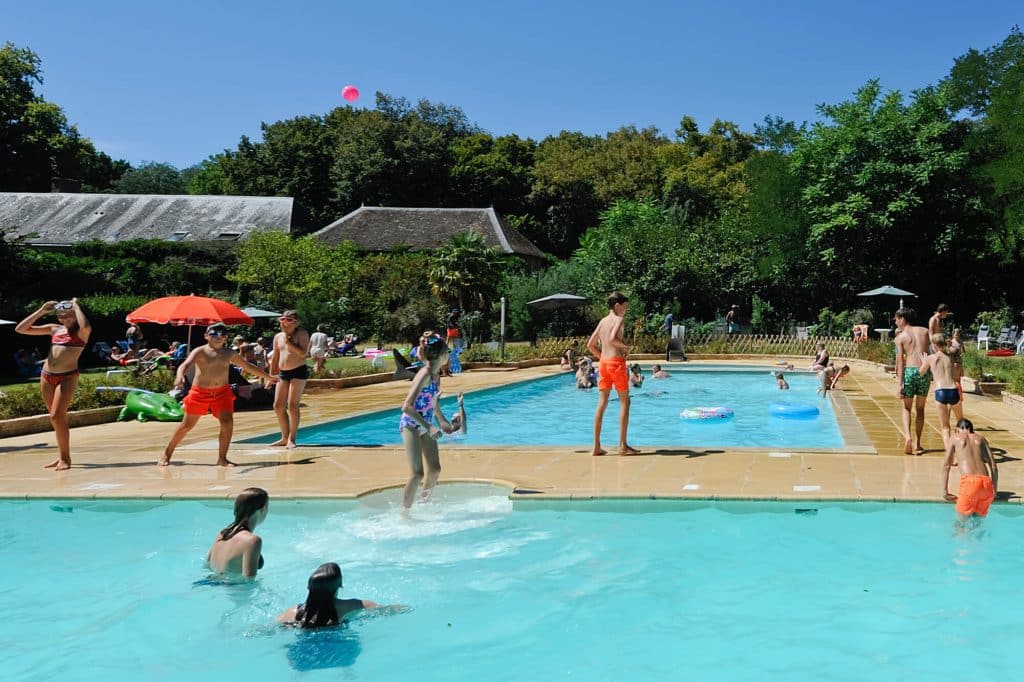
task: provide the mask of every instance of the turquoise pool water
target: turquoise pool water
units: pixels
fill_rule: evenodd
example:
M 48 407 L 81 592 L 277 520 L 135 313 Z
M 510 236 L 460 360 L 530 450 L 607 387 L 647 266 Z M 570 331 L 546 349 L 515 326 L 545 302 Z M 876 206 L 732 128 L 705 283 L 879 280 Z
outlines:
M 0 666 L 6 680 L 393 680 L 605 680 L 776 679 L 780 680 L 977 679 L 1015 674 L 1024 664 L 1013 580 L 1024 572 L 1024 554 L 1017 550 L 1021 507 L 997 505 L 979 533 L 958 536 L 952 529 L 953 507 L 936 504 L 878 504 L 634 502 L 547 505 L 514 511 L 504 494 L 490 487 L 449 485 L 439 487 L 436 502 L 413 509 L 413 520 L 404 520 L 395 509 L 399 492 L 354 502 L 272 500 L 270 515 L 261 529 L 267 565 L 254 586 L 208 585 L 201 560 L 213 535 L 231 519 L 228 502 L 54 501 L 0 502 L 0 535 L 4 548 Z M 273 625 L 277 613 L 301 600 L 310 570 L 326 560 L 337 560 L 345 571 L 344 595 L 412 606 L 407 614 L 357 620 L 346 628 L 309 635 Z
M 816 397 L 817 378 L 811 373 L 787 373 L 791 390 L 779 391 L 768 367 L 743 370 L 716 366 L 673 371 L 670 379 L 652 380 L 648 369 L 644 387 L 631 391 L 630 443 L 638 446 L 808 447 L 840 448 L 844 446 L 830 401 Z M 445 441 L 468 445 L 591 445 L 593 418 L 598 395 L 596 390 L 576 390 L 573 375 L 568 373 L 467 394 L 465 402 L 470 424 L 469 434 Z M 349 445 L 364 446 L 402 443 L 398 429 L 399 408 L 299 429 L 298 442 L 304 445 Z M 770 405 L 778 401 L 818 407 L 821 415 L 814 419 L 792 420 L 770 416 Z M 735 411 L 731 420 L 688 421 L 678 417 L 684 408 L 697 406 L 727 406 Z M 610 446 L 618 443 L 618 401 L 614 391 L 605 416 L 602 441 Z M 448 394 L 441 402 L 442 409 L 449 417 L 456 412 L 455 397 Z M 247 442 L 270 442 L 278 437 L 276 432 Z

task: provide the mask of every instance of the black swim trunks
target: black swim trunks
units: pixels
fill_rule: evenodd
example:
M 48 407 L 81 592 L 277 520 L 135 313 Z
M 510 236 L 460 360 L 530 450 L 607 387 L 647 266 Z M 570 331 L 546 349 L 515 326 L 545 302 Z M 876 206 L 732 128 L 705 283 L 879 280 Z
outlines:
M 303 364 L 295 368 L 288 370 L 281 369 L 278 376 L 281 381 L 298 380 L 307 380 L 309 377 L 309 370 L 307 365 Z

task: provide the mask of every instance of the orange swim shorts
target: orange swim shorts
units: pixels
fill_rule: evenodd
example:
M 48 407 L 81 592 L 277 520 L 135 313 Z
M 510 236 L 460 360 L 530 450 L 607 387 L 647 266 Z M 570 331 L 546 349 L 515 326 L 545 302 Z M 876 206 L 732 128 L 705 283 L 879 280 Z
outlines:
M 599 375 L 598 390 L 610 390 L 613 386 L 618 391 L 628 391 L 629 385 L 628 371 L 625 358 L 621 357 L 614 357 L 610 358 L 602 358 L 599 363 Z
M 233 413 L 235 397 L 229 384 L 215 388 L 203 388 L 192 386 L 182 403 L 185 414 L 202 416 L 212 412 L 215 416 L 225 413 Z
M 961 477 L 956 504 L 956 511 L 962 515 L 975 514 L 979 516 L 986 516 L 995 495 L 991 478 L 985 475 L 967 475 Z

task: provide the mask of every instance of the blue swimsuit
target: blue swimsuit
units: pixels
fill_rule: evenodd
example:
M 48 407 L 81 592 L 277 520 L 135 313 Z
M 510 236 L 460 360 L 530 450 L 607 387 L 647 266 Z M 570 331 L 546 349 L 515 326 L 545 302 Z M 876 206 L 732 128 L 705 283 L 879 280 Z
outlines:
M 432 423 L 434 414 L 434 407 L 437 396 L 439 392 L 440 384 L 439 378 L 437 379 L 432 378 L 430 382 L 419 392 L 414 402 L 414 408 L 423 418 L 428 424 Z M 422 427 L 410 417 L 404 413 L 400 416 L 399 429 L 406 428 L 411 428 L 422 433 Z

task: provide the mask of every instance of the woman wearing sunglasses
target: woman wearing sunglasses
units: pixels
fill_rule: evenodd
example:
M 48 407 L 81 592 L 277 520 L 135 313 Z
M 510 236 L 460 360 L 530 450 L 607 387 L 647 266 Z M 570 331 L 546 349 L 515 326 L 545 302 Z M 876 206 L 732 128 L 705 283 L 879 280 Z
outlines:
M 67 416 L 68 409 L 76 389 L 79 375 L 78 362 L 91 334 L 91 325 L 79 305 L 76 297 L 68 301 L 49 301 L 19 323 L 16 328 L 16 332 L 27 335 L 51 336 L 51 347 L 40 376 L 40 389 L 56 436 L 59 458 L 44 466 L 60 471 L 71 467 L 70 449 L 70 432 Z M 36 324 L 38 319 L 52 311 L 58 319 L 56 324 Z

